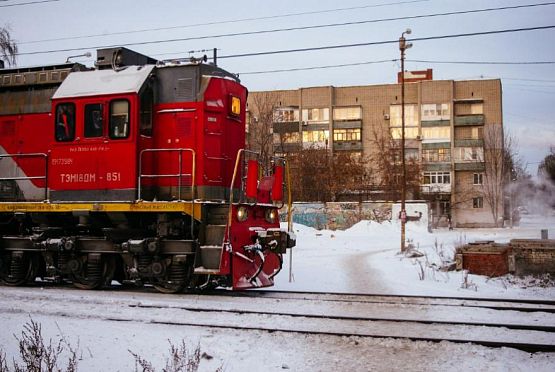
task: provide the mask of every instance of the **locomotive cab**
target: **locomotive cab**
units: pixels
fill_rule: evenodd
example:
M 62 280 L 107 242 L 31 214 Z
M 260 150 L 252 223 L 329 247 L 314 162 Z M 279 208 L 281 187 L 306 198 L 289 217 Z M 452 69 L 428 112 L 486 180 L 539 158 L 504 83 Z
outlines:
M 131 66 L 120 71 L 108 70 L 89 71 L 70 74 L 53 96 L 52 103 L 52 113 L 54 132 L 50 145 L 50 160 L 49 179 L 50 201 L 131 201 L 136 199 L 137 187 L 137 155 L 141 134 L 149 129 L 148 119 L 141 104 L 148 101 L 148 95 L 152 91 L 148 86 L 148 80 L 155 66 Z

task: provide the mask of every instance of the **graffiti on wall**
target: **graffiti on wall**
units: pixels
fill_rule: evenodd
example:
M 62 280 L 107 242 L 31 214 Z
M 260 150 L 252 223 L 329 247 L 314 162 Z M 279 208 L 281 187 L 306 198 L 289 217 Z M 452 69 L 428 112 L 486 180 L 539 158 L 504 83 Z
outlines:
M 398 204 L 387 202 L 332 202 L 328 203 L 293 203 L 293 222 L 319 229 L 342 230 L 349 228 L 362 220 L 374 221 L 379 223 L 396 219 L 393 214 L 399 210 Z M 428 207 L 426 203 L 412 203 L 407 205 L 407 212 L 410 222 L 428 224 Z M 282 218 L 285 218 L 285 213 L 282 213 Z

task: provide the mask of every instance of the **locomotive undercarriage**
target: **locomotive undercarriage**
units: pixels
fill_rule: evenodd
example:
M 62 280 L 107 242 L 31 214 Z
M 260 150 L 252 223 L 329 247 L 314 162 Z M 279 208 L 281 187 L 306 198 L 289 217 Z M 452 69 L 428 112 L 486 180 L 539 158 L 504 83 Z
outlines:
M 191 217 L 181 213 L 83 213 L 74 212 L 59 214 L 24 213 L 5 215 L 0 221 L 0 279 L 8 285 L 22 285 L 33 281 L 38 277 L 46 281 L 64 282 L 71 281 L 74 286 L 83 289 L 95 289 L 110 284 L 113 279 L 123 284 L 141 285 L 147 283 L 151 284 L 159 291 L 165 293 L 175 293 L 187 288 L 199 287 L 207 284 L 207 274 L 195 272 L 195 263 L 201 261 L 199 236 L 204 240 L 206 227 L 197 221 L 191 226 Z M 213 229 L 209 228 L 214 240 Z

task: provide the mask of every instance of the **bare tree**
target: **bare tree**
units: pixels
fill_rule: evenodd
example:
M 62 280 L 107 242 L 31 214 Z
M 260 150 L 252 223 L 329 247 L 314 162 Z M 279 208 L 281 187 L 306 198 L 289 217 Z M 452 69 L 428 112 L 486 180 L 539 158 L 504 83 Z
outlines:
M 288 157 L 291 167 L 291 175 L 293 199 L 299 201 L 317 201 L 321 202 L 338 201 L 345 195 L 352 196 L 366 191 L 365 162 L 361 156 L 349 151 L 339 152 L 332 154 L 328 149 L 313 147 L 309 147 L 292 154 Z
M 546 179 L 552 180 L 551 182 L 555 183 L 555 148 L 553 145 L 550 149 L 550 153 L 543 159 L 538 168 L 538 173 Z
M 16 56 L 18 52 L 18 47 L 15 41 L 11 37 L 10 31 L 9 27 L 0 27 L 0 59 L 7 61 L 9 66 L 16 66 Z
M 393 139 L 388 129 L 380 128 L 382 129 L 374 129 L 372 136 L 372 142 L 374 150 L 370 156 L 369 166 L 374 176 L 374 181 L 383 192 L 386 198 L 392 200 L 399 200 L 401 196 L 402 186 L 402 160 L 401 141 Z M 406 159 L 406 189 L 408 194 L 413 198 L 419 198 L 421 179 L 421 168 L 419 159 L 413 157 Z
M 266 167 L 270 165 L 270 161 L 273 154 L 273 120 L 274 110 L 277 105 L 277 97 L 275 92 L 260 92 L 251 96 L 252 100 L 250 106 L 250 114 L 248 146 L 251 150 L 260 152 L 261 161 Z
M 484 128 L 484 183 L 482 187 L 482 194 L 490 208 L 495 225 L 500 226 L 503 215 L 504 191 L 511 178 L 511 174 L 516 156 L 516 144 L 514 140 L 508 133 L 504 132 L 503 127 L 499 124 L 489 125 Z

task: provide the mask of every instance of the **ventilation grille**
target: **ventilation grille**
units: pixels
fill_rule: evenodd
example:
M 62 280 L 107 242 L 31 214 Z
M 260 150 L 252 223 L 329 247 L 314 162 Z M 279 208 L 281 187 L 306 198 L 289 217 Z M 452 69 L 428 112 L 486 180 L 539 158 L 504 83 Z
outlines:
M 189 78 L 182 78 L 177 80 L 176 96 L 177 100 L 182 101 L 193 101 L 194 97 L 193 96 L 193 79 Z

